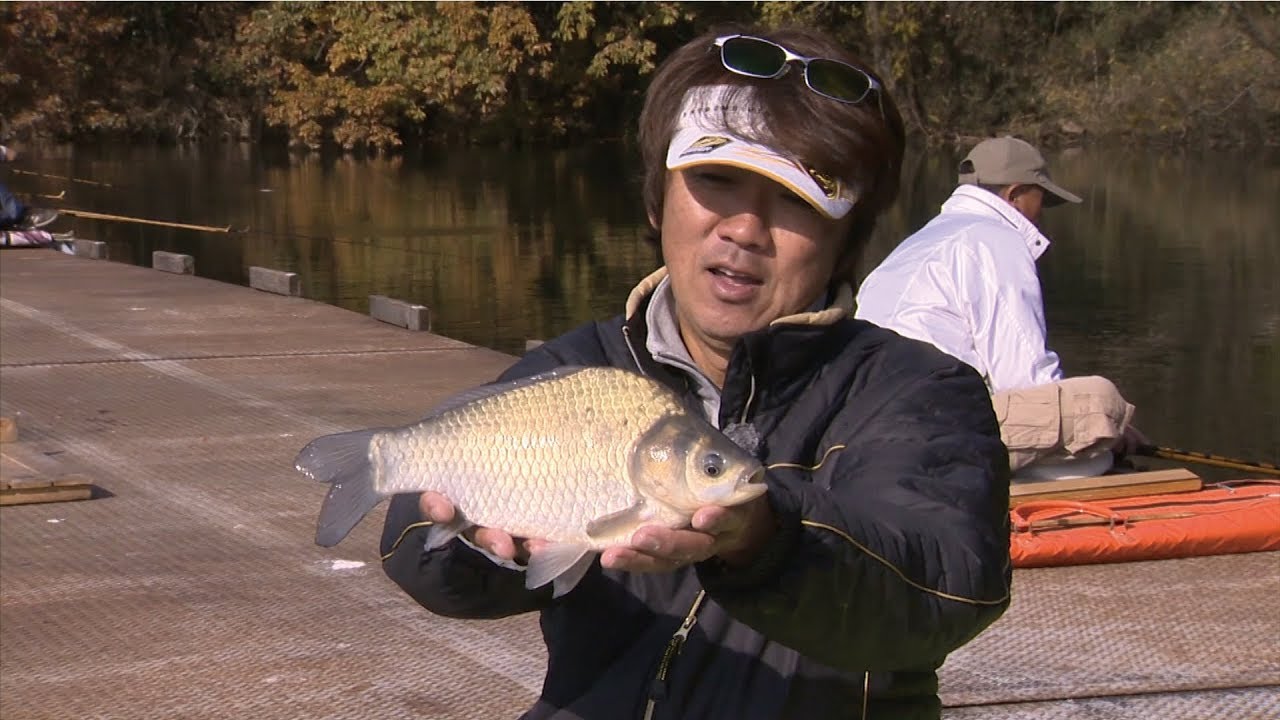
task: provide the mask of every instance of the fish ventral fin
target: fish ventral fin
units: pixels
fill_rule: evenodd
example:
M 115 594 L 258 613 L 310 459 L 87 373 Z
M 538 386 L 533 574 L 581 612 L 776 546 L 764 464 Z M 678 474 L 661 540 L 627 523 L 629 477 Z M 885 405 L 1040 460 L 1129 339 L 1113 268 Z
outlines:
M 447 398 L 429 411 L 427 418 L 435 417 L 455 409 L 486 398 L 502 394 L 515 389 L 569 376 L 586 368 L 586 366 L 571 366 L 567 365 L 549 371 L 517 379 L 484 385 L 461 392 Z
M 319 546 L 330 547 L 341 541 L 383 498 L 374 488 L 373 469 L 369 456 L 370 441 L 380 429 L 370 429 L 323 436 L 312 441 L 300 452 L 295 461 L 295 468 L 311 479 L 331 484 L 320 513 L 315 540 Z
M 558 598 L 571 590 L 583 577 L 595 559 L 595 555 L 587 545 L 573 543 L 549 544 L 530 557 L 526 574 L 526 588 L 533 589 L 554 581 L 553 597 Z

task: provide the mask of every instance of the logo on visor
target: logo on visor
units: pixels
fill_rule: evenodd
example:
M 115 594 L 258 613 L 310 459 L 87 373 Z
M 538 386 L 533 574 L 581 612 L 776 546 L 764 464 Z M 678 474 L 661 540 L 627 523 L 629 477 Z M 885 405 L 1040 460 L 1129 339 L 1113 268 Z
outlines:
M 841 184 L 839 180 L 807 166 L 802 166 L 802 168 L 817 185 L 828 199 L 837 199 L 841 193 Z
M 712 152 L 732 142 L 730 138 L 719 136 L 702 136 L 681 152 L 679 157 L 684 157 L 692 155 L 707 154 Z

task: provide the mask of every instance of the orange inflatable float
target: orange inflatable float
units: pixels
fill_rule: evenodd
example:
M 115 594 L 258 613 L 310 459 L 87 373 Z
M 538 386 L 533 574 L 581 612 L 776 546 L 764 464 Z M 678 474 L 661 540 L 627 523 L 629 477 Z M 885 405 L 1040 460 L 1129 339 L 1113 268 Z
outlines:
M 1136 561 L 1273 550 L 1280 550 L 1280 481 L 1254 480 L 1210 485 L 1199 491 L 1099 500 L 1044 499 L 1022 502 L 1011 509 L 1011 554 L 1014 566 L 1023 568 Z

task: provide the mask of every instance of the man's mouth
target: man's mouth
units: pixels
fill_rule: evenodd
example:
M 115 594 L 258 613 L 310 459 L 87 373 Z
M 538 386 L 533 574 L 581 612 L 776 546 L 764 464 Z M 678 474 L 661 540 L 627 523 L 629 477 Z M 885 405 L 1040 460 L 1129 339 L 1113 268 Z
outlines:
M 743 272 L 721 267 L 713 267 L 709 269 L 711 273 L 732 282 L 741 284 L 758 285 L 762 284 L 762 280 L 756 276 Z

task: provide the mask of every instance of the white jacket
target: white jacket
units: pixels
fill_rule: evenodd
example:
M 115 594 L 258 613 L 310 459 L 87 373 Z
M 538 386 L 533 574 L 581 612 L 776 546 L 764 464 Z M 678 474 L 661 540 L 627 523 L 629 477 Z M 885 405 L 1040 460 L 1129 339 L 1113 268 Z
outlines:
M 1054 382 L 1063 379 L 1058 356 L 1047 348 L 1042 293 L 1034 262 L 1048 248 L 1049 240 L 1024 216 L 998 196 L 973 185 L 960 185 L 943 205 L 941 213 L 916 233 L 904 240 L 864 281 L 858 293 L 856 317 L 893 330 L 902 335 L 927 342 L 972 366 L 983 376 L 992 394 Z

